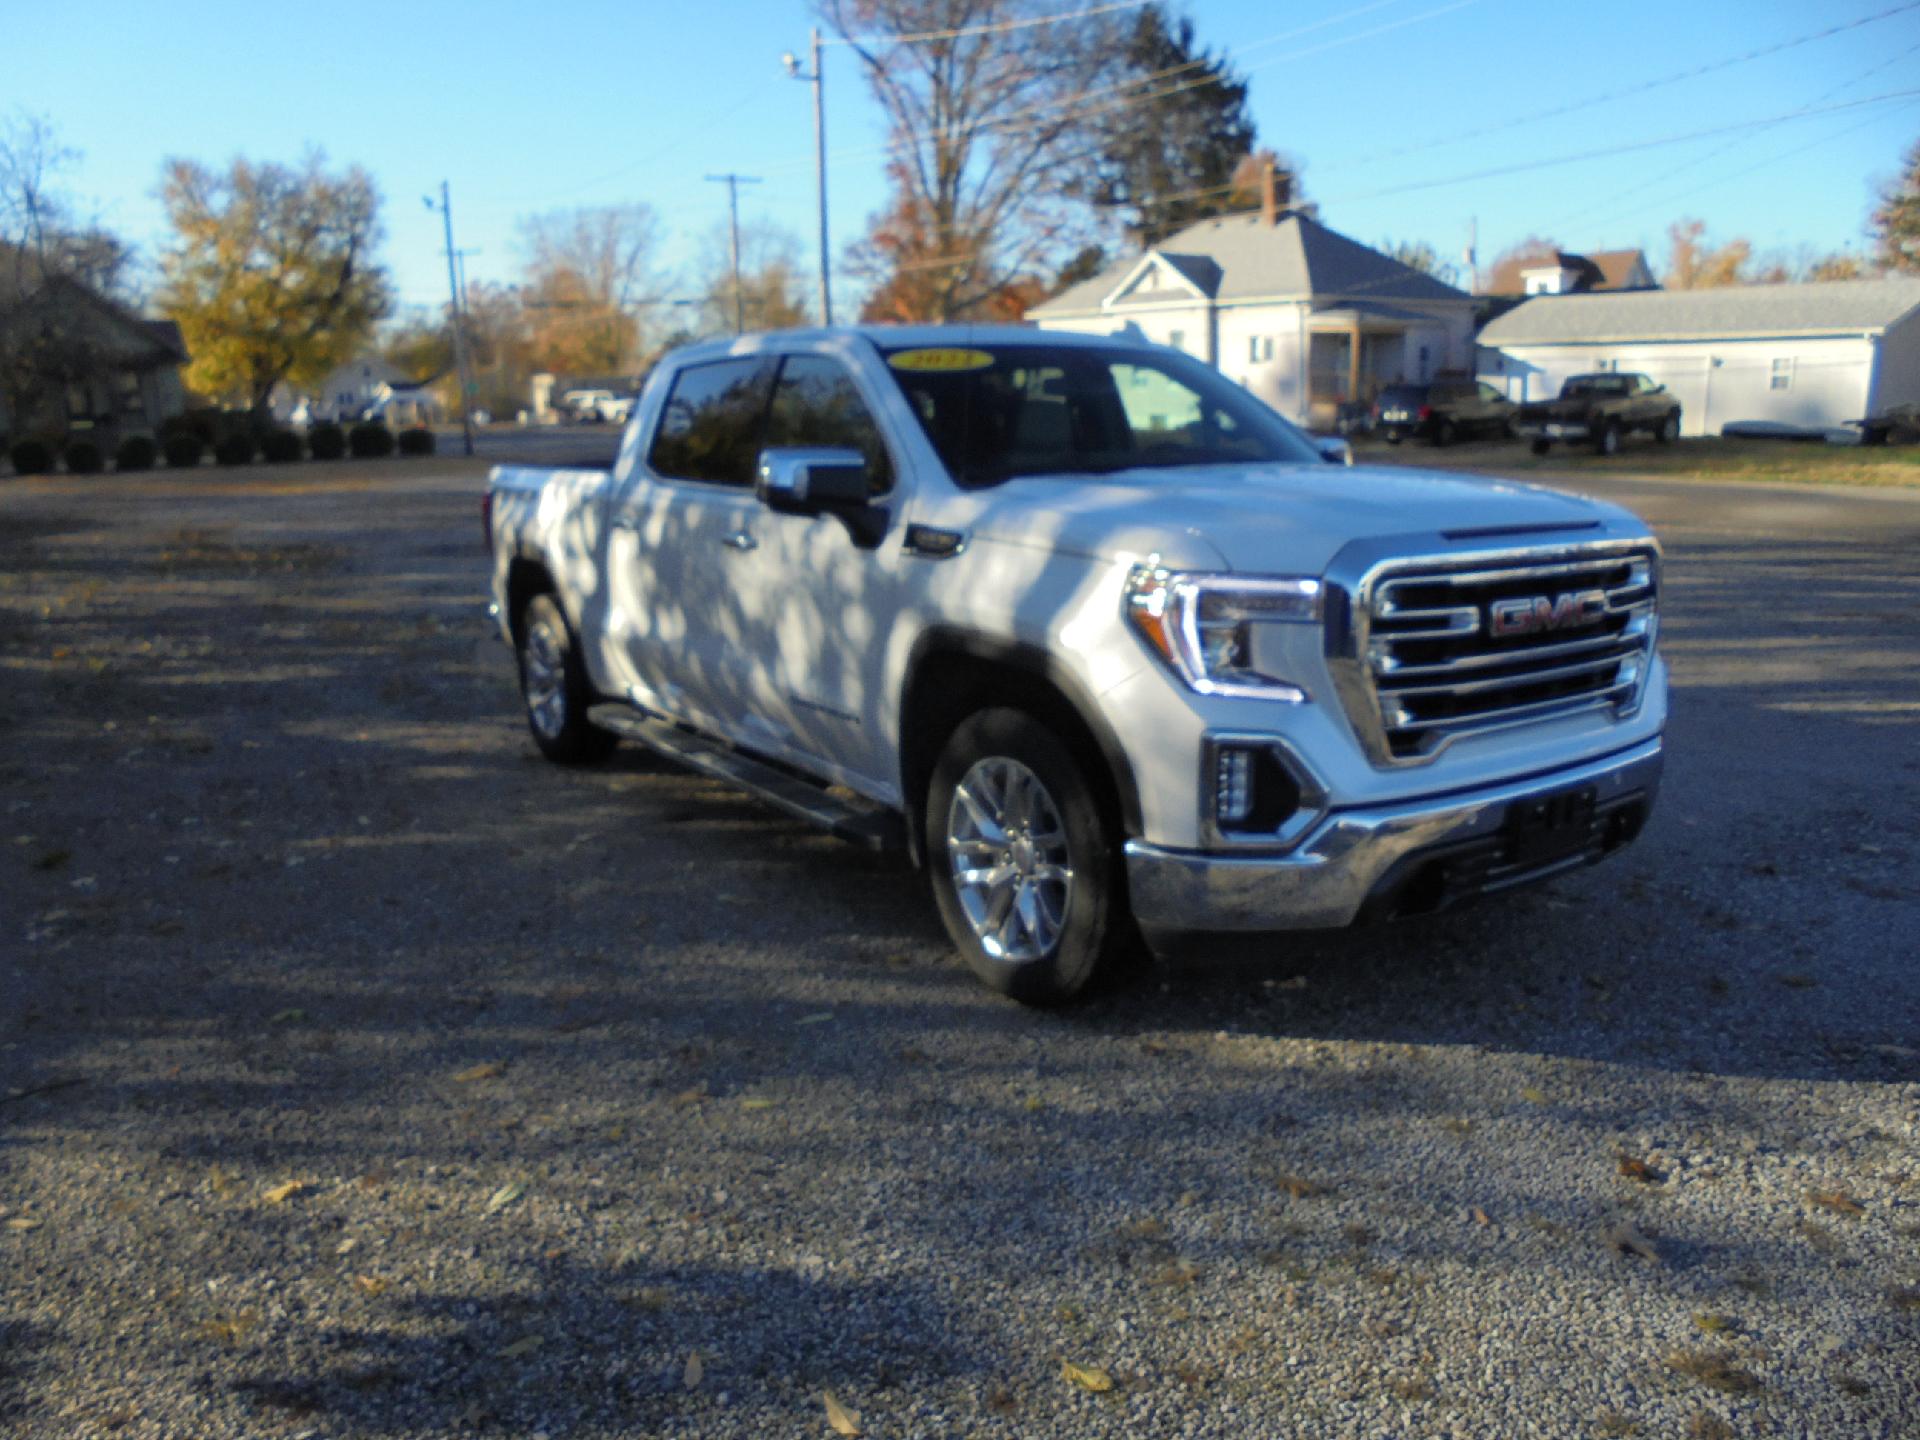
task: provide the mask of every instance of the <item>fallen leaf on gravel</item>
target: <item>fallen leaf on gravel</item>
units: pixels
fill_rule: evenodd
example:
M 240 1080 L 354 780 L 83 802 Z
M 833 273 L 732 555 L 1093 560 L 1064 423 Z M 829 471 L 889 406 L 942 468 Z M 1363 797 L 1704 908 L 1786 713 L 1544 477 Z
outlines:
M 1116 1237 L 1124 1241 L 1149 1241 L 1164 1238 L 1168 1233 L 1168 1228 L 1164 1221 L 1153 1217 L 1147 1217 L 1142 1219 L 1125 1223 L 1116 1230 Z
M 358 1239 L 350 1237 L 339 1242 L 335 1249 L 335 1254 L 341 1256 L 347 1255 L 357 1247 Z
M 208 1179 L 208 1187 L 216 1195 L 223 1194 L 232 1189 L 235 1182 L 231 1176 L 222 1166 L 216 1164 L 210 1167 Z
M 1023 1103 L 1023 1108 L 1029 1112 L 1036 1112 L 1044 1108 L 1044 1102 L 1039 1096 L 1028 1096 Z
M 1548 1097 L 1544 1091 L 1536 1087 L 1524 1087 L 1520 1093 L 1522 1098 L 1529 1103 L 1537 1105 L 1543 1105 L 1548 1103 Z
M 682 1107 L 700 1102 L 708 1098 L 708 1085 L 703 1082 L 675 1095 L 670 1102 L 674 1105 Z
M 308 1011 L 298 1007 L 280 1010 L 269 1018 L 269 1024 L 280 1025 L 299 1023 L 305 1021 L 308 1017 Z
M 835 1018 L 834 1011 L 825 1011 L 807 1015 L 800 1018 L 795 1022 L 797 1026 L 809 1026 L 831 1022 Z
M 1488 1214 L 1484 1209 L 1476 1206 L 1471 1208 L 1469 1212 L 1470 1216 L 1477 1225 L 1488 1226 L 1492 1223 Z
M 1669 1368 L 1710 1387 L 1731 1394 L 1752 1392 L 1762 1388 L 1762 1383 L 1757 1376 L 1734 1363 L 1735 1357 L 1728 1351 L 1709 1351 L 1679 1350 L 1669 1355 L 1666 1362 Z
M 528 1335 L 509 1344 L 495 1353 L 500 1358 L 517 1358 L 531 1353 L 544 1345 L 544 1338 L 539 1335 Z
M 22 1217 L 9 1218 L 5 1223 L 7 1229 L 14 1232 L 23 1233 L 40 1228 L 44 1222 L 36 1218 Z
M 701 1385 L 704 1375 L 704 1366 L 702 1358 L 698 1350 L 689 1353 L 684 1369 L 682 1378 L 683 1388 L 696 1389 Z
M 1738 1329 L 1732 1318 L 1722 1313 L 1702 1311 L 1694 1314 L 1691 1319 L 1696 1328 L 1707 1333 L 1727 1333 Z
M 1604 1234 L 1605 1243 L 1611 1248 L 1624 1254 L 1630 1254 L 1659 1265 L 1661 1257 L 1651 1241 L 1629 1222 L 1621 1221 L 1609 1227 Z
M 237 1345 L 258 1323 L 258 1314 L 250 1309 L 231 1315 L 224 1315 L 200 1322 L 197 1328 L 199 1334 L 206 1338 L 216 1339 L 228 1345 Z
M 1160 1269 L 1147 1281 L 1151 1285 L 1163 1288 L 1184 1288 L 1192 1285 L 1200 1275 L 1200 1268 L 1191 1261 L 1179 1260 Z
M 1865 1213 L 1865 1207 L 1844 1192 L 1838 1191 L 1823 1192 L 1815 1191 L 1809 1193 L 1807 1197 L 1812 1204 L 1837 1214 L 1856 1216 Z
M 383 1278 L 370 1275 L 358 1275 L 354 1277 L 354 1285 L 364 1293 L 371 1297 L 376 1297 L 382 1294 L 388 1287 L 390 1282 Z
M 1302 1199 L 1323 1196 L 1328 1193 L 1328 1188 L 1320 1183 L 1297 1176 L 1282 1174 L 1275 1178 L 1276 1185 L 1292 1197 Z
M 1643 1159 L 1622 1154 L 1618 1156 L 1618 1170 L 1622 1177 L 1648 1184 L 1657 1183 L 1665 1179 L 1663 1174 L 1655 1169 Z
M 452 1079 L 458 1083 L 472 1083 L 499 1077 L 505 1073 L 505 1066 L 497 1062 L 483 1062 L 453 1074 Z
M 829 1425 L 837 1435 L 852 1437 L 862 1435 L 860 1416 L 856 1412 L 848 1410 L 829 1392 L 823 1392 L 822 1397 Z
M 774 1108 L 777 1102 L 771 1098 L 756 1096 L 747 1096 L 740 1099 L 740 1107 L 744 1110 L 756 1111 Z
M 492 1193 L 485 1205 L 484 1213 L 492 1214 L 514 1203 L 524 1194 L 524 1186 L 516 1182 L 509 1182 Z
M 1091 1393 L 1105 1393 L 1113 1388 L 1114 1382 L 1108 1373 L 1096 1367 L 1082 1366 L 1069 1361 L 1062 1361 L 1062 1376 L 1072 1384 Z
M 1303 990 L 1309 987 L 1309 978 L 1304 975 L 1296 975 L 1286 979 L 1266 982 L 1268 988 L 1287 990 Z
M 269 1188 L 263 1192 L 263 1199 L 270 1204 L 280 1204 L 295 1196 L 308 1192 L 316 1188 L 316 1182 L 302 1179 L 291 1179 Z
M 1734 1440 L 1735 1432 L 1722 1418 L 1710 1412 L 1703 1411 L 1695 1414 L 1689 1424 L 1688 1433 L 1690 1440 Z

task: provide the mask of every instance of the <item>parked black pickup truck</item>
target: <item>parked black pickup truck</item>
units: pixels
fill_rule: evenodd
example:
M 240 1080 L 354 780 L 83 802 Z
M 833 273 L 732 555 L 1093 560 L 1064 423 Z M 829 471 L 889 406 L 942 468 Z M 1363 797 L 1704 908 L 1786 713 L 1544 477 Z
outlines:
M 1648 433 L 1661 443 L 1672 442 L 1680 432 L 1681 406 L 1677 398 L 1643 374 L 1604 372 L 1568 377 L 1557 400 L 1520 406 L 1513 416 L 1513 432 L 1531 441 L 1534 454 L 1545 454 L 1554 442 L 1589 443 L 1601 455 L 1616 454 L 1623 436 L 1636 431 Z

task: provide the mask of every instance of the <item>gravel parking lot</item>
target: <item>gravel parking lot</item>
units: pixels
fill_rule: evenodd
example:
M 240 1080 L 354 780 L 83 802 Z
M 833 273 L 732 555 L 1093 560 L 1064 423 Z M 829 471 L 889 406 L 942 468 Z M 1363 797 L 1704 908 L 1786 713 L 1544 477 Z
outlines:
M 1669 549 L 1665 640 L 1678 683 L 1667 790 L 1644 841 L 1614 862 L 1513 899 L 1408 927 L 1267 941 L 1185 963 L 1072 1013 L 1031 1013 L 984 992 L 950 956 L 917 879 L 624 749 L 605 770 L 563 773 L 538 762 L 518 718 L 507 651 L 482 638 L 477 466 L 442 461 L 0 484 L 0 1433 L 26 1440 L 75 1437 L 868 1436 L 1914 1436 L 1920 1412 L 1920 496 L 1596 480 L 1656 523 Z

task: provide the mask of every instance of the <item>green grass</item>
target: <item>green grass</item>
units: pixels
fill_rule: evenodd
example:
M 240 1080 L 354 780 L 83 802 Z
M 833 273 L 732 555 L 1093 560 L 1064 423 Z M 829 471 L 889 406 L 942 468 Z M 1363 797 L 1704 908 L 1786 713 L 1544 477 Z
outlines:
M 1712 438 L 1691 439 L 1664 446 L 1634 437 L 1613 458 L 1603 458 L 1582 447 L 1555 446 L 1546 456 L 1534 456 L 1523 442 L 1474 442 L 1441 449 L 1413 441 L 1396 447 L 1364 438 L 1355 447 L 1355 463 L 1381 463 L 1488 471 L 1502 475 L 1567 477 L 1588 474 L 1655 477 L 1681 480 L 1851 485 L 1883 487 L 1920 487 L 1920 444 L 1861 447 L 1832 446 L 1819 443 Z

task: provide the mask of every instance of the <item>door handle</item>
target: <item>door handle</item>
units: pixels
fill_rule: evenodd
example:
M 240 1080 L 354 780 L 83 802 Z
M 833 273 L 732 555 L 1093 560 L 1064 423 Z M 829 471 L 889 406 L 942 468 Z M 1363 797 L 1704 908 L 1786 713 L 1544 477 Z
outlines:
M 722 543 L 734 550 L 742 552 L 750 551 L 757 548 L 757 541 L 744 529 L 727 536 Z

